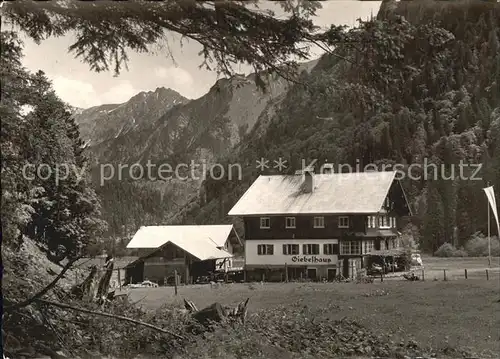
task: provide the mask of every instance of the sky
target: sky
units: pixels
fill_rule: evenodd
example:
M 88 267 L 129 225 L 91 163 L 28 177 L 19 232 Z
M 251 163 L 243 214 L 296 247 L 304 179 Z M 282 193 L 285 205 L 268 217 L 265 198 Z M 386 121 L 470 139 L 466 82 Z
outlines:
M 197 54 L 201 49 L 201 45 L 193 41 L 184 40 L 181 46 L 180 37 L 176 34 L 170 34 L 168 43 L 172 56 L 160 49 L 148 54 L 129 53 L 128 71 L 124 68 L 118 77 L 114 77 L 113 71 L 97 73 L 90 70 L 89 65 L 85 64 L 68 52 L 68 48 L 74 41 L 74 36 L 71 34 L 63 37 L 47 39 L 39 45 L 24 37 L 24 66 L 31 71 L 43 70 L 52 81 L 55 91 L 62 100 L 75 107 L 87 108 L 104 104 L 117 104 L 125 102 L 140 91 L 153 91 L 159 87 L 171 88 L 188 98 L 193 99 L 204 96 L 217 79 L 217 74 L 199 67 L 203 59 Z M 331 0 L 323 2 L 323 8 L 317 12 L 317 16 L 313 20 L 316 25 L 327 27 L 332 24 L 354 26 L 358 17 L 364 20 L 372 15 L 376 15 L 380 6 L 381 1 Z M 250 68 L 241 66 L 237 71 L 243 73 L 248 73 Z M 311 59 L 318 57 L 320 53 L 316 51 Z

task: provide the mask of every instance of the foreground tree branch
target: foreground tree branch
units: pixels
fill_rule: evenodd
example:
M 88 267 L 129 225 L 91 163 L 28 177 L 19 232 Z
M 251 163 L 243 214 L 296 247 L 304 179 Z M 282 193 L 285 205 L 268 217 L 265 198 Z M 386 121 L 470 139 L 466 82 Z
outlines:
M 327 32 L 320 32 L 310 19 L 321 6 L 319 1 L 289 1 L 276 2 L 289 18 L 276 18 L 272 11 L 258 9 L 258 1 L 210 1 L 176 0 L 157 2 L 132 1 L 122 2 L 105 1 L 93 2 L 82 2 L 54 1 L 46 2 L 22 1 L 9 3 L 4 6 L 3 20 L 19 28 L 35 41 L 39 42 L 51 36 L 62 36 L 70 32 L 75 33 L 76 41 L 69 47 L 69 51 L 89 65 L 93 71 L 108 71 L 112 65 L 117 75 L 128 60 L 127 51 L 150 52 L 150 45 L 161 43 L 168 33 L 176 33 L 201 44 L 204 48 L 200 53 L 204 58 L 202 65 L 223 75 L 232 76 L 235 72 L 232 66 L 239 63 L 249 64 L 257 72 L 268 70 L 288 79 L 294 78 L 296 61 L 309 59 L 309 46 L 327 40 L 329 45 L 343 39 L 344 28 L 332 26 Z M 261 79 L 257 77 L 256 82 L 260 86 Z
M 44 288 L 32 297 L 21 302 L 10 305 L 4 307 L 4 311 L 7 312 L 22 308 L 27 306 L 31 304 L 43 296 L 51 289 L 55 286 L 57 282 L 58 282 L 77 260 L 81 258 L 81 256 L 72 259 L 68 261 L 68 262 L 65 266 L 52 282 L 50 283 Z
M 139 325 L 147 327 L 156 331 L 171 335 L 179 339 L 185 339 L 184 337 L 175 333 L 153 325 L 151 324 L 140 321 L 122 316 L 101 312 L 89 310 L 90 309 L 81 308 L 61 303 L 42 299 L 34 299 L 38 302 L 44 304 L 53 306 L 58 307 L 62 309 L 68 309 L 84 313 L 106 317 L 116 319 L 133 323 Z

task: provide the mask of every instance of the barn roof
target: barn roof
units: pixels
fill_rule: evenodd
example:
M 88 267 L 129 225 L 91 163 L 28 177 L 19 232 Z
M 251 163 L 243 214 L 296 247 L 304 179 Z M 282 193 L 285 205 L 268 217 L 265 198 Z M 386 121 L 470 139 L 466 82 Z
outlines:
M 281 175 L 259 176 L 227 215 L 236 216 L 262 215 L 297 214 L 351 214 L 358 213 L 363 214 L 376 213 L 380 211 L 390 188 L 395 179 L 396 171 L 386 171 L 382 172 L 331 173 L 323 174 L 313 174 L 313 191 L 309 193 L 302 191 L 303 175 Z
M 127 246 L 127 248 L 153 248 L 157 249 L 168 243 L 172 243 L 181 249 L 189 253 L 200 260 L 219 259 L 232 257 L 232 254 L 223 249 L 231 233 L 234 229 L 232 225 L 172 225 L 170 226 L 144 226 L 139 229 Z

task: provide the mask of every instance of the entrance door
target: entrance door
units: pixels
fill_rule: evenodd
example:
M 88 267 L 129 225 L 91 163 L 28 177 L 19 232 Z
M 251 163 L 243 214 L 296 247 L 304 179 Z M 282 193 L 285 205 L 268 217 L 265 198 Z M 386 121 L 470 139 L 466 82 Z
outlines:
M 336 268 L 328 268 L 327 271 L 327 280 L 330 281 L 334 281 L 337 275 L 337 271 Z
M 317 272 L 316 268 L 308 268 L 307 271 L 307 275 L 308 279 L 315 281 L 317 280 Z
M 349 262 L 348 258 L 344 258 L 343 261 L 342 274 L 344 278 L 349 278 Z

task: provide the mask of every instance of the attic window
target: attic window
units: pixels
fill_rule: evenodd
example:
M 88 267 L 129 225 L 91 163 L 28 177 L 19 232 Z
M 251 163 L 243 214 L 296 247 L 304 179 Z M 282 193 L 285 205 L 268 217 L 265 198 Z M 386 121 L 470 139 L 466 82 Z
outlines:
M 338 227 L 341 228 L 349 228 L 349 217 L 345 216 L 340 216 L 338 220 Z
M 270 227 L 270 218 L 268 217 L 261 217 L 260 220 L 260 228 L 263 229 L 269 229 Z
M 325 227 L 324 222 L 324 217 L 314 217 L 314 228 L 323 228 Z

